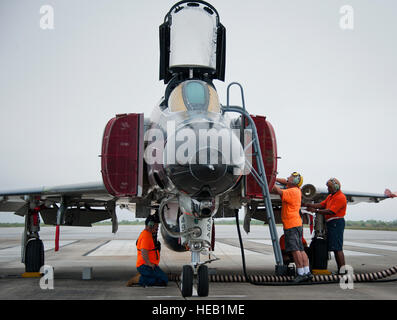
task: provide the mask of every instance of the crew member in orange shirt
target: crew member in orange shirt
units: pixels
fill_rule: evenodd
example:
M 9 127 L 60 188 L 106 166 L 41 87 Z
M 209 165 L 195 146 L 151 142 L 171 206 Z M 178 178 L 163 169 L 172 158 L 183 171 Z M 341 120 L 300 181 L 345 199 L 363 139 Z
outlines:
M 157 236 L 159 220 L 158 214 L 157 213 L 153 215 L 149 215 L 145 221 L 145 229 L 141 233 L 136 243 L 137 249 L 137 260 L 136 265 L 137 269 L 140 274 L 139 283 L 142 286 L 166 286 L 168 282 L 168 278 L 158 265 L 160 261 L 160 244 L 157 240 Z
M 298 173 L 294 172 L 286 179 L 277 178 L 277 182 L 286 185 L 286 189 L 282 189 L 274 185 L 272 192 L 281 195 L 282 204 L 281 217 L 283 225 L 285 238 L 285 252 L 291 252 L 297 269 L 298 274 L 294 281 L 297 283 L 309 280 L 313 277 L 310 272 L 309 261 L 302 242 L 303 232 L 302 220 L 300 215 L 301 199 L 302 196 L 300 188 L 303 182 L 302 176 Z
M 331 178 L 326 183 L 329 195 L 325 200 L 320 203 L 315 204 L 305 203 L 301 205 L 308 208 L 309 212 L 310 211 L 325 215 L 327 231 L 327 235 L 328 251 L 332 251 L 334 252 L 339 274 L 341 267 L 345 265 L 345 259 L 343 251 L 343 236 L 345 225 L 345 221 L 344 217 L 346 213 L 347 201 L 346 196 L 342 193 L 340 182 L 335 178 Z

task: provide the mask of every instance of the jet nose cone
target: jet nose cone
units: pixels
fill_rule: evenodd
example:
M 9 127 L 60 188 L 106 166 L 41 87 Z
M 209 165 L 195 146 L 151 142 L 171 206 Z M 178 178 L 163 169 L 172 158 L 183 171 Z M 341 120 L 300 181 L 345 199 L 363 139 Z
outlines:
M 227 169 L 228 165 L 226 164 L 226 160 L 222 153 L 218 150 L 210 148 L 199 150 L 196 154 L 196 160 L 202 160 L 195 163 L 190 163 L 189 165 L 192 176 L 199 181 L 205 183 L 212 183 L 217 181 L 225 176 Z
M 205 185 L 212 195 L 218 195 L 223 193 L 230 189 L 237 183 L 244 171 L 245 158 L 239 138 L 234 135 L 230 129 L 225 129 L 224 134 L 220 135 L 218 130 L 213 131 L 211 137 L 218 142 L 218 138 L 222 139 L 222 143 L 205 144 L 193 139 L 189 140 L 175 141 L 175 149 L 168 148 L 168 141 L 165 149 L 164 162 L 164 168 L 167 175 L 177 189 L 191 196 L 197 194 Z M 199 136 L 199 134 L 194 134 L 191 136 Z M 173 151 L 173 155 L 167 154 Z

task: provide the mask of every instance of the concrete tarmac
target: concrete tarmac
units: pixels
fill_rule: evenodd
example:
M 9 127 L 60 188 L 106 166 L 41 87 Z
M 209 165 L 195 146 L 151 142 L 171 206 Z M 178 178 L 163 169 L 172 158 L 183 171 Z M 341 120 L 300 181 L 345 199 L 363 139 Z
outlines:
M 61 227 L 59 252 L 54 252 L 55 227 L 42 227 L 39 233 L 45 247 L 45 264 L 54 267 L 54 289 L 42 289 L 38 278 L 21 278 L 25 266 L 20 261 L 20 245 L 23 228 L 0 228 L 0 299 L 11 299 L 24 300 L 37 299 L 110 300 L 114 299 L 131 300 L 299 300 L 397 300 L 397 282 L 354 283 L 354 289 L 342 289 L 339 283 L 330 284 L 295 286 L 257 286 L 246 283 L 230 283 L 211 282 L 209 297 L 198 297 L 195 289 L 192 297 L 183 298 L 179 287 L 181 283 L 171 280 L 166 288 L 126 287 L 127 281 L 136 274 L 136 251 L 135 242 L 144 226 L 119 226 L 119 231 L 114 236 L 111 232 L 111 226 L 96 226 L 91 228 L 79 227 Z M 397 265 L 397 232 L 377 231 L 345 230 L 345 239 L 344 250 L 347 264 L 352 266 L 355 273 L 379 271 Z M 251 231 L 248 235 L 242 230 L 248 274 L 274 275 L 275 261 L 268 226 L 251 226 Z M 242 274 L 242 262 L 236 226 L 232 225 L 216 225 L 216 237 L 215 254 L 220 260 L 209 263 L 210 273 L 217 274 Z M 180 273 L 183 265 L 190 263 L 190 253 L 178 253 L 168 250 L 161 238 L 162 246 L 160 267 L 167 273 Z M 83 268 L 92 268 L 91 280 L 82 280 Z M 330 271 L 337 271 L 333 256 L 328 265 Z M 310 233 L 306 227 L 304 231 L 305 238 L 310 243 Z M 278 227 L 278 235 L 282 235 L 282 229 Z M 397 279 L 396 275 L 387 279 Z

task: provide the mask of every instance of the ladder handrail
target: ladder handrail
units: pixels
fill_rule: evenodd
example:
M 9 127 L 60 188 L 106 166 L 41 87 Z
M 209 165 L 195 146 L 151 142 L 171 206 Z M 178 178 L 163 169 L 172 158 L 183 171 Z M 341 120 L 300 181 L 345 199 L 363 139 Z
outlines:
M 240 91 L 242 100 L 242 106 L 244 110 L 246 110 L 245 106 L 245 102 L 243 89 L 240 83 L 237 82 L 233 82 L 229 84 L 227 88 L 227 106 L 230 106 L 229 102 L 230 98 L 230 88 L 231 86 L 236 85 L 240 87 Z
M 248 112 L 243 108 L 236 106 L 230 106 L 229 103 L 226 107 L 222 107 L 222 113 L 229 112 L 233 112 L 240 113 L 244 118 L 248 119 L 252 132 L 254 151 L 256 154 L 256 160 L 259 174 L 263 175 L 259 177 L 261 181 L 260 185 L 265 202 L 267 215 L 271 238 L 273 246 L 274 253 L 277 266 L 283 266 L 283 262 L 281 250 L 278 238 L 273 209 L 270 197 L 269 189 L 266 177 L 266 172 L 264 167 L 263 160 L 258 137 L 256 126 L 253 120 Z M 234 84 L 238 84 L 242 92 L 242 87 L 237 83 L 231 83 Z M 229 89 L 228 91 L 228 103 L 229 101 Z M 230 86 L 229 84 L 228 90 Z

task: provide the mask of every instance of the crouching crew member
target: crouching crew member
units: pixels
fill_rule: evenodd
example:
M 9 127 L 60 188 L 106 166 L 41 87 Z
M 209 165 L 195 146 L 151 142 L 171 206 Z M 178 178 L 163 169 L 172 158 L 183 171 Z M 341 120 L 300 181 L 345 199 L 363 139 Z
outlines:
M 285 251 L 292 254 L 297 270 L 298 275 L 293 281 L 298 283 L 309 280 L 313 277 L 310 272 L 308 256 L 305 252 L 304 247 L 302 242 L 303 232 L 302 220 L 300 215 L 301 199 L 302 196 L 300 188 L 303 182 L 302 176 L 298 173 L 294 172 L 286 179 L 277 178 L 277 182 L 286 185 L 287 189 L 282 189 L 274 185 L 272 192 L 280 195 L 282 202 L 281 217 L 283 225 L 285 238 Z
M 325 215 L 327 235 L 328 252 L 333 250 L 338 269 L 339 274 L 341 267 L 345 265 L 345 259 L 343 251 L 343 237 L 345 226 L 345 221 L 344 217 L 346 213 L 347 201 L 346 196 L 342 193 L 340 182 L 335 178 L 331 178 L 326 183 L 329 195 L 325 200 L 320 203 L 315 204 L 305 203 L 301 206 L 306 207 L 310 211 Z
M 137 269 L 140 274 L 139 285 L 144 286 L 166 286 L 168 283 L 168 278 L 158 265 L 160 261 L 160 242 L 157 241 L 157 236 L 159 221 L 158 213 L 149 216 L 145 221 L 145 228 L 141 233 L 136 243 L 137 249 L 137 260 L 136 265 Z
M 279 242 L 281 251 L 282 253 L 283 261 L 284 265 L 289 265 L 289 263 L 293 263 L 294 261 L 291 252 L 286 252 L 285 249 L 285 235 L 283 234 L 280 238 Z M 305 251 L 307 255 L 308 253 L 309 248 L 306 241 L 302 235 L 302 243 Z

